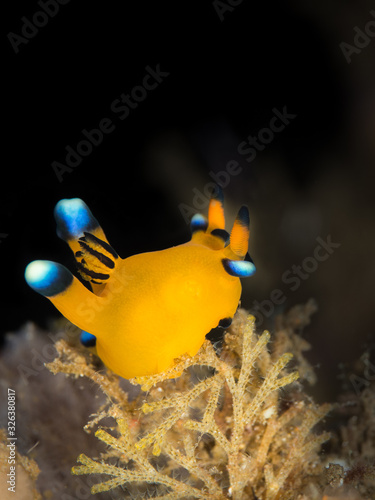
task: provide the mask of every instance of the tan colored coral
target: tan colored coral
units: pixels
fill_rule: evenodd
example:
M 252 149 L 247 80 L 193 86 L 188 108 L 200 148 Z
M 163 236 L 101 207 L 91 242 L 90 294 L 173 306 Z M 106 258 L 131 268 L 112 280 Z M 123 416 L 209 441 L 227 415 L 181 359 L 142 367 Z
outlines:
M 89 430 L 105 417 L 112 417 L 116 425 L 111 428 L 99 427 L 95 435 L 108 446 L 108 452 L 97 461 L 82 454 L 77 458 L 80 465 L 73 467 L 73 474 L 99 474 L 110 478 L 93 486 L 92 493 L 106 491 L 121 486 L 134 498 L 147 492 L 160 499 L 199 498 L 215 500 L 230 498 L 241 500 L 257 498 L 263 500 L 282 500 L 302 498 L 301 493 L 312 476 L 321 472 L 317 453 L 322 443 L 329 438 L 327 433 L 314 435 L 311 428 L 331 409 L 328 405 L 317 406 L 312 403 L 296 401 L 283 411 L 280 407 L 281 390 L 297 380 L 299 374 L 295 371 L 289 372 L 285 367 L 293 356 L 283 350 L 279 342 L 276 356 L 266 350 L 271 336 L 266 331 L 259 337 L 255 332 L 255 318 L 240 311 L 218 357 L 210 341 L 206 341 L 196 356 L 180 358 L 173 369 L 157 375 L 135 379 L 133 384 L 141 384 L 142 391 L 131 403 L 120 388 L 118 378 L 110 374 L 98 374 L 86 358 L 62 341 L 57 344 L 58 358 L 47 366 L 53 373 L 62 372 L 76 376 L 87 376 L 102 388 L 109 401 L 85 427 Z M 114 465 L 113 456 L 118 460 Z

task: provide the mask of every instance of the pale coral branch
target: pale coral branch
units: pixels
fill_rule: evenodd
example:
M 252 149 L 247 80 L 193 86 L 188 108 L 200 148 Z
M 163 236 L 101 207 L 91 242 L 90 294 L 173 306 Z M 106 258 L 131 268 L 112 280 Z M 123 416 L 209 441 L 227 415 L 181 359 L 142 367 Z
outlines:
M 111 377 L 115 377 L 118 382 L 118 377 L 113 374 L 104 373 L 102 374 L 97 371 L 89 364 L 84 356 L 78 353 L 76 349 L 68 345 L 66 341 L 60 339 L 55 345 L 58 355 L 58 357 L 53 361 L 45 365 L 53 374 L 64 373 L 78 377 L 85 376 L 97 384 L 110 401 L 118 401 L 124 408 L 128 408 L 127 394 L 119 387 L 118 383 L 114 384 Z
M 270 372 L 258 390 L 251 404 L 245 412 L 244 417 L 246 424 L 250 425 L 253 421 L 262 404 L 270 392 L 286 385 L 290 383 L 298 378 L 298 373 L 295 372 L 281 379 L 277 380 L 277 378 L 281 371 L 292 358 L 292 354 L 287 353 L 282 356 L 279 359 L 273 366 Z

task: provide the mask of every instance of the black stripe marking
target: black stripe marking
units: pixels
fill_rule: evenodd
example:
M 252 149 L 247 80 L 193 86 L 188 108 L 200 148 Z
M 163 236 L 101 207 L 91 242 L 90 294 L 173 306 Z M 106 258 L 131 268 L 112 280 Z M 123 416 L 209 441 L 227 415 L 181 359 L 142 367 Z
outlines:
M 79 257 L 78 258 L 83 256 L 83 252 L 81 251 L 76 251 L 75 256 L 75 257 Z
M 80 270 L 85 274 L 91 277 L 92 278 L 102 280 L 106 280 L 111 276 L 108 274 L 98 273 L 91 270 L 87 268 L 81 263 L 77 262 L 77 266 L 79 270 Z
M 115 265 L 114 261 L 111 260 L 111 259 L 100 252 L 90 247 L 88 243 L 87 243 L 83 240 L 79 239 L 81 240 L 78 240 L 81 247 L 83 248 L 89 253 L 95 257 L 103 264 L 107 267 L 111 269 L 114 269 Z
M 98 238 L 91 233 L 87 232 L 84 232 L 85 237 L 86 241 L 90 242 L 91 241 L 96 243 L 100 245 L 109 253 L 116 259 L 119 257 L 116 251 L 106 242 Z
M 229 241 L 230 236 L 228 232 L 226 230 L 217 228 L 211 231 L 211 234 L 217 237 L 218 237 L 224 241 L 224 243 L 228 243 Z

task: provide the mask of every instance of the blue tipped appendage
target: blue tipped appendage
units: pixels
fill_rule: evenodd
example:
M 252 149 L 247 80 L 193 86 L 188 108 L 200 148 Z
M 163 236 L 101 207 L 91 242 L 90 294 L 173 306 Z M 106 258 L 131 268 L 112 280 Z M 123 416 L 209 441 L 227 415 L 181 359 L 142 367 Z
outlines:
M 248 277 L 252 276 L 255 273 L 256 269 L 255 265 L 251 262 L 248 261 L 224 259 L 222 261 L 224 268 L 229 275 L 241 278 Z
M 85 331 L 82 331 L 80 336 L 80 340 L 83 346 L 88 347 L 94 347 L 96 344 L 96 337 L 93 335 Z
M 25 280 L 32 289 L 44 296 L 48 297 L 52 297 L 62 292 L 68 288 L 72 282 L 73 276 L 65 266 L 48 260 L 36 260 L 30 263 L 29 263 L 25 270 Z
M 57 235 L 65 241 L 76 239 L 84 235 L 84 232 L 91 232 L 96 229 L 99 225 L 98 221 L 95 219 L 87 205 L 80 198 L 73 198 L 71 199 L 62 199 L 55 205 L 54 214 L 57 225 Z
M 206 230 L 208 226 L 208 222 L 206 218 L 202 215 L 197 213 L 192 217 L 191 222 L 190 224 L 192 233 L 193 233 L 200 230 L 204 231 Z

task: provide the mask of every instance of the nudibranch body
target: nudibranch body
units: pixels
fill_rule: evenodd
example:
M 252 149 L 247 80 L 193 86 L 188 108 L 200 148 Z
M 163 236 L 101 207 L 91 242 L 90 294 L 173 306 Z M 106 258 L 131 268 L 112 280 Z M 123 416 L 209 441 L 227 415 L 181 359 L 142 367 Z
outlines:
M 55 208 L 58 236 L 67 242 L 75 255 L 79 272 L 82 278 L 90 283 L 91 291 L 87 288 L 63 265 L 49 261 L 33 261 L 27 267 L 25 273 L 26 281 L 34 290 L 47 297 L 67 319 L 83 330 L 81 340 L 86 345 L 96 345 L 97 353 L 104 363 L 114 372 L 125 378 L 155 374 L 173 366 L 176 359 L 184 354 L 195 355 L 204 342 L 206 334 L 213 328 L 218 326 L 228 326 L 237 308 L 241 293 L 240 278 L 252 275 L 255 271 L 255 267 L 248 255 L 249 221 L 248 209 L 244 206 L 240 209 L 229 236 L 225 228 L 222 192 L 218 189 L 209 202 L 208 219 L 198 214 L 193 217 L 191 223 L 192 237 L 189 242 L 168 249 L 134 255 L 122 260 L 110 245 L 102 229 L 85 203 L 77 198 L 60 200 Z

